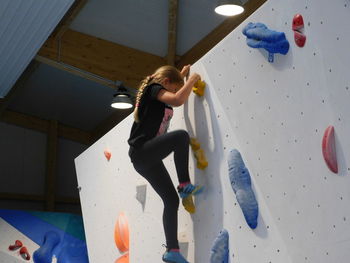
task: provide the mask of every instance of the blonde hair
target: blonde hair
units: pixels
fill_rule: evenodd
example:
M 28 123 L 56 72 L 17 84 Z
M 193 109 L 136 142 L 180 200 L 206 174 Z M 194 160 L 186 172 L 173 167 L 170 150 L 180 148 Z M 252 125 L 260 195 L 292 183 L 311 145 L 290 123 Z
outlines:
M 138 114 L 138 110 L 140 103 L 142 97 L 146 88 L 147 87 L 154 83 L 158 83 L 159 84 L 166 78 L 168 78 L 170 83 L 174 83 L 182 85 L 184 84 L 184 81 L 182 76 L 179 70 L 172 66 L 168 65 L 159 68 L 150 76 L 148 76 L 144 79 L 141 82 L 137 92 L 135 105 L 134 114 L 134 118 L 135 122 L 139 122 L 140 120 Z

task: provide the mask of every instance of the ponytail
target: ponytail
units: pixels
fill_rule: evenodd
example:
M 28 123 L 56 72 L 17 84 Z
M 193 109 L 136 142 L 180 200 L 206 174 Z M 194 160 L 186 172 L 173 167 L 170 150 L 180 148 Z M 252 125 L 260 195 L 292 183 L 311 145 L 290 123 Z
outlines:
M 134 118 L 135 122 L 139 122 L 138 110 L 142 96 L 146 87 L 149 85 L 153 78 L 152 76 L 148 76 L 143 80 L 142 81 L 137 93 L 135 105 L 134 113 Z

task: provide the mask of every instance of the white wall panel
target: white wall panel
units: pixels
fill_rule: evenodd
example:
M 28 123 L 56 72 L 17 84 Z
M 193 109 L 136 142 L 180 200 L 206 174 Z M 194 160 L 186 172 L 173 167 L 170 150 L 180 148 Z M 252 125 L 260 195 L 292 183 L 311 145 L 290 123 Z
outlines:
M 259 228 L 253 232 L 246 224 L 242 212 L 238 206 L 229 182 L 226 155 L 229 149 L 238 147 L 238 143 L 221 106 L 215 94 L 215 89 L 200 62 L 195 64 L 192 70 L 200 73 L 207 83 L 207 90 L 204 98 L 198 98 L 193 94 L 186 105 L 182 108 L 176 108 L 170 129 L 186 129 L 191 136 L 197 137 L 206 153 L 209 161 L 209 166 L 205 171 L 197 170 L 191 151 L 190 153 L 190 171 L 192 182 L 205 185 L 206 189 L 203 195 L 196 199 L 197 213 L 191 217 L 180 205 L 179 216 L 179 233 L 185 233 L 189 248 L 183 252 L 187 254 L 190 262 L 208 262 L 210 250 L 212 243 L 222 228 L 226 228 L 231 235 L 230 249 L 232 254 L 243 262 L 254 261 L 267 262 L 273 258 L 281 261 L 288 262 L 288 256 L 286 250 L 263 199 L 261 199 Z M 78 183 L 82 190 L 80 194 L 88 245 L 90 261 L 113 261 L 120 255 L 114 243 L 114 227 L 119 213 L 125 211 L 129 219 L 130 231 L 130 262 L 158 262 L 164 249 L 161 245 L 165 243 L 161 217 L 163 206 L 161 200 L 148 184 L 145 210 L 136 199 L 136 185 L 148 183 L 139 175 L 134 170 L 127 154 L 128 148 L 126 141 L 128 137 L 133 119 L 129 116 L 76 159 L 76 167 L 78 178 Z M 176 186 L 178 184 L 172 154 L 164 161 Z M 109 163 L 103 155 L 105 149 L 110 149 L 113 155 Z M 257 247 L 263 249 L 266 254 L 251 253 L 250 250 Z M 258 198 L 260 202 L 260 190 L 256 188 Z M 102 248 L 101 241 L 105 244 Z
M 347 205 L 349 198 L 349 162 L 350 152 L 348 135 L 350 130 L 349 119 L 349 77 L 347 70 L 350 57 L 347 47 L 350 42 L 350 32 L 348 19 L 350 12 L 348 1 L 339 1 L 332 3 L 325 1 L 287 1 L 281 2 L 271 0 L 201 59 L 215 88 L 237 138 L 241 145 L 241 150 L 255 179 L 255 185 L 258 185 L 288 250 L 293 262 L 348 262 L 349 253 L 345 248 L 350 236 L 350 227 L 348 221 L 350 210 Z M 247 46 L 241 30 L 249 22 L 263 22 L 271 29 L 285 32 L 291 46 L 287 56 L 277 55 L 273 64 L 267 62 L 265 51 L 251 49 Z M 321 145 L 323 133 L 328 125 L 333 125 L 336 131 L 337 153 L 340 170 L 338 176 L 329 171 L 323 159 Z M 305 48 L 300 48 L 295 45 L 291 22 L 295 13 L 300 13 L 304 16 L 306 40 Z

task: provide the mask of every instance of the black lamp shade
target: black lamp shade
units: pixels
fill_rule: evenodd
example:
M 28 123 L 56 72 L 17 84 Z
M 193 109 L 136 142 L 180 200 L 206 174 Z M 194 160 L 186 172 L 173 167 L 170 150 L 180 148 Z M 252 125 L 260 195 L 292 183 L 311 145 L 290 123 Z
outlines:
M 111 105 L 113 108 L 122 109 L 129 109 L 133 107 L 133 105 L 130 94 L 127 91 L 125 87 L 121 86 L 120 87 L 119 86 L 116 94 L 115 94 L 113 99 Z

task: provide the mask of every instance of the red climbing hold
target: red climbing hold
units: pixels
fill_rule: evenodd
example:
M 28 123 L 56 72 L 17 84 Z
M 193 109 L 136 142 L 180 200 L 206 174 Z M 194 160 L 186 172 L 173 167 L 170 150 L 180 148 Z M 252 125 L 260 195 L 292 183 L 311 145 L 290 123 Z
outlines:
M 22 242 L 20 240 L 16 240 L 14 245 L 10 245 L 9 247 L 9 251 L 10 249 L 12 251 L 17 249 L 23 246 Z
M 105 150 L 104 153 L 104 154 L 108 161 L 110 160 L 111 156 L 111 152 L 109 150 Z
M 336 152 L 335 141 L 334 128 L 333 126 L 329 126 L 325 131 L 323 138 L 322 145 L 322 149 L 324 158 L 327 165 L 332 172 L 337 173 L 338 173 L 338 168 Z
M 298 47 L 302 47 L 304 46 L 306 41 L 306 37 L 304 34 L 304 23 L 303 18 L 301 14 L 296 14 L 293 19 L 292 28 L 294 32 L 294 36 L 295 42 Z
M 27 260 L 31 260 L 29 259 L 31 258 L 29 253 L 26 247 L 22 247 L 20 250 L 20 254 Z
M 298 47 L 303 47 L 305 44 L 306 40 L 306 36 L 301 33 L 297 31 L 294 31 L 294 36 L 295 42 Z
M 296 14 L 293 19 L 292 29 L 295 31 L 295 30 L 299 31 L 300 29 L 304 28 L 304 23 L 303 18 L 301 14 Z

